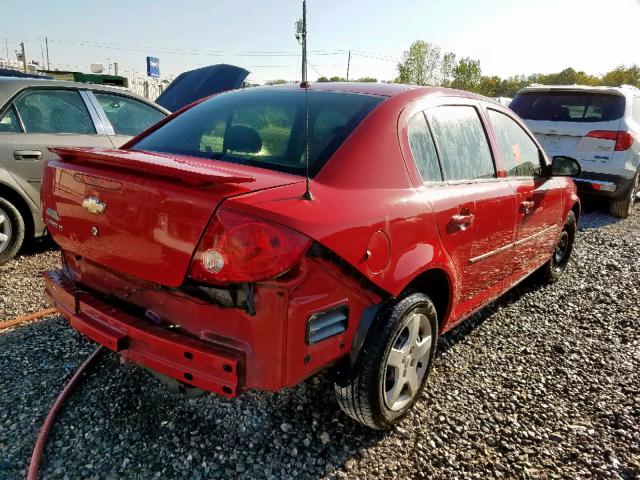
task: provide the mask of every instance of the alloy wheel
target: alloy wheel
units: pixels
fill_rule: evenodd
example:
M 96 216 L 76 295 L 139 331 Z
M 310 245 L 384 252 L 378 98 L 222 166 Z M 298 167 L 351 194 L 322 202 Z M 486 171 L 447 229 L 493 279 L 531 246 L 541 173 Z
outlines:
M 384 370 L 385 377 L 382 385 L 384 401 L 388 409 L 396 411 L 400 410 L 413 400 L 419 391 L 429 363 L 429 356 L 432 344 L 432 331 L 430 321 L 424 314 L 414 311 L 409 314 L 404 324 L 393 341 L 393 345 L 387 357 Z
M 5 211 L 0 208 L 0 253 L 1 253 L 8 248 L 11 242 L 12 236 L 12 226 L 8 216 Z
M 562 268 L 565 262 L 569 248 L 569 233 L 564 229 L 561 234 L 560 239 L 556 248 L 554 252 L 553 261 L 555 268 Z

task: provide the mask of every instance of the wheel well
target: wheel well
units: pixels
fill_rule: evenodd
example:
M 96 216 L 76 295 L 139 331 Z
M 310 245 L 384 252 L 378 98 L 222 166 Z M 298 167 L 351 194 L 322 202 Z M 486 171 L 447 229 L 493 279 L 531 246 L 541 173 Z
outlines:
M 0 183 L 0 197 L 4 198 L 15 206 L 22 216 L 25 223 L 26 233 L 25 238 L 29 239 L 33 237 L 35 228 L 32 213 L 28 205 L 21 195 L 12 188 Z
M 451 301 L 451 290 L 448 276 L 442 269 L 431 269 L 422 273 L 412 280 L 406 289 L 415 289 L 429 296 L 434 304 L 438 315 L 439 326 L 443 326 Z
M 576 225 L 580 224 L 579 223 L 579 220 L 581 209 L 580 205 L 577 201 L 572 207 L 571 210 L 574 214 L 576 219 Z

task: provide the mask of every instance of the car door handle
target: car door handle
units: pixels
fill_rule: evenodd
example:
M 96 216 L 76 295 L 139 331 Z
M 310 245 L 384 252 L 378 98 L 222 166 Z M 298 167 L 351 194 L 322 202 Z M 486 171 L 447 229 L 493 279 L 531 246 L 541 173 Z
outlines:
M 533 201 L 524 201 L 520 203 L 520 208 L 522 213 L 527 214 L 531 213 L 533 211 L 535 204 Z
M 42 158 L 42 152 L 35 150 L 16 150 L 13 155 L 15 160 L 24 160 L 31 161 L 38 160 Z
M 452 216 L 450 220 L 448 229 L 450 233 L 467 230 L 473 223 L 474 219 L 474 215 L 470 213 L 468 214 L 457 214 Z

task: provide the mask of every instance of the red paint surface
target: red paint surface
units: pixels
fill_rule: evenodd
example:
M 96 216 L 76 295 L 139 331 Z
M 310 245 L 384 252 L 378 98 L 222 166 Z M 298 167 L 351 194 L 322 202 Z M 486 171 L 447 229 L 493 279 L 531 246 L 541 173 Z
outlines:
M 117 169 L 115 161 L 96 163 L 92 159 L 51 162 L 44 173 L 42 198 L 45 206 L 58 211 L 60 229 L 50 225 L 51 234 L 66 252 L 77 282 L 103 292 L 126 297 L 126 301 L 180 325 L 186 335 L 238 352 L 242 357 L 239 382 L 242 388 L 276 389 L 291 385 L 348 354 L 363 310 L 385 296 L 397 296 L 422 273 L 438 268 L 448 278 L 450 295 L 446 317 L 439 319 L 441 331 L 445 331 L 504 292 L 549 259 L 569 210 L 578 204 L 574 183 L 567 178 L 508 179 L 490 125 L 485 126 L 496 164 L 497 178 L 489 180 L 422 185 L 407 141 L 407 121 L 414 113 L 443 102 L 475 105 L 486 123 L 486 102 L 472 94 L 438 89 L 343 85 L 311 87 L 390 95 L 351 135 L 311 182 L 312 201 L 302 200 L 304 178 L 246 166 L 197 160 L 196 185 L 183 182 L 176 170 L 174 179 L 167 176 L 167 155 L 145 161 L 164 165 L 157 175 Z M 306 256 L 284 276 L 256 284 L 256 316 L 250 316 L 240 309 L 224 309 L 163 290 L 183 285 L 197 245 L 219 204 L 289 227 L 322 245 L 359 273 L 350 275 L 332 261 Z M 349 326 L 345 333 L 311 346 L 305 344 L 306 321 L 312 314 L 343 303 L 349 306 Z M 108 204 L 104 215 L 94 215 L 81 207 L 83 197 L 94 196 Z M 118 323 L 118 311 L 103 319 L 106 324 Z M 510 111 L 491 103 L 491 107 L 511 116 Z M 99 154 L 117 159 L 117 151 Z M 148 154 L 125 152 L 135 159 Z M 91 236 L 92 225 L 99 229 L 99 236 Z M 144 363 L 138 356 L 129 354 L 127 358 Z M 160 342 L 156 354 L 162 356 Z

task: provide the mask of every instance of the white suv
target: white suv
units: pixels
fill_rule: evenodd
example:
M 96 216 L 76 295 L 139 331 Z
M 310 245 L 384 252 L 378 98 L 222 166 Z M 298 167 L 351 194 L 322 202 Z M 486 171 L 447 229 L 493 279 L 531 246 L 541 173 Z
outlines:
M 640 89 L 626 85 L 619 87 L 565 86 L 532 85 L 519 91 L 509 107 L 520 116 L 534 133 L 549 157 L 558 156 L 569 156 L 578 160 L 582 168 L 581 176 L 574 178 L 580 191 L 584 193 L 603 195 L 610 199 L 609 213 L 621 218 L 628 217 L 636 200 L 640 195 L 639 179 L 640 153 Z

